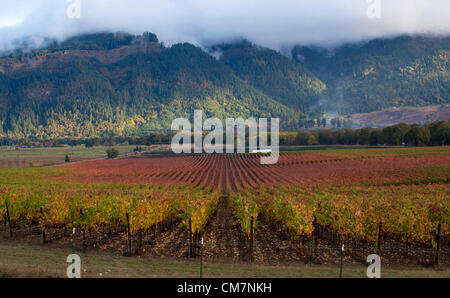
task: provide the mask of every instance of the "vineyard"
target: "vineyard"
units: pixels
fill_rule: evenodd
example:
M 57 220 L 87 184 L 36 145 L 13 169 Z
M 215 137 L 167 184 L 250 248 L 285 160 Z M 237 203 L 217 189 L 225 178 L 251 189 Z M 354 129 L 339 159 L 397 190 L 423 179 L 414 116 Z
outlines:
M 264 262 L 297 261 L 327 263 L 337 259 L 344 243 L 346 260 L 361 261 L 371 252 L 377 252 L 392 262 L 450 263 L 450 189 L 448 185 L 450 177 L 450 149 L 446 147 L 430 148 L 326 150 L 282 153 L 276 165 L 260 165 L 260 156 L 252 154 L 223 154 L 161 157 L 150 155 L 141 157 L 91 161 L 51 168 L 17 169 L 2 170 L 0 177 L 0 212 L 3 223 L 0 234 L 14 238 L 39 239 L 42 244 L 75 245 L 77 250 L 104 249 L 129 254 L 183 258 L 198 256 L 200 239 L 205 238 L 204 255 L 206 259 L 218 259 L 251 260 Z

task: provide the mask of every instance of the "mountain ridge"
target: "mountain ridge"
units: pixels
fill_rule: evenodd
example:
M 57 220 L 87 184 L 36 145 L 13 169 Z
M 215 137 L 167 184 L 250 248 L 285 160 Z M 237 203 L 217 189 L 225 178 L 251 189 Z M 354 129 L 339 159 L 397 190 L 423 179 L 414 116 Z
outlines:
M 0 137 L 15 138 L 47 138 L 70 137 L 77 138 L 110 135 L 141 135 L 149 132 L 170 130 L 170 122 L 177 117 L 191 118 L 194 109 L 203 109 L 207 117 L 227 118 L 232 117 L 280 117 L 282 129 L 296 130 L 301 128 L 301 123 L 310 118 L 321 117 L 328 112 L 343 114 L 364 113 L 399 106 L 421 106 L 449 103 L 450 85 L 449 72 L 450 38 L 441 38 L 405 36 L 389 39 L 373 40 L 363 44 L 340 46 L 331 56 L 322 49 L 308 47 L 294 47 L 291 59 L 275 51 L 244 41 L 210 47 L 208 51 L 219 51 L 217 58 L 198 47 L 185 42 L 166 48 L 152 32 L 136 36 L 126 33 L 99 33 L 73 37 L 61 43 L 52 42 L 45 48 L 23 53 L 19 51 L 0 57 Z

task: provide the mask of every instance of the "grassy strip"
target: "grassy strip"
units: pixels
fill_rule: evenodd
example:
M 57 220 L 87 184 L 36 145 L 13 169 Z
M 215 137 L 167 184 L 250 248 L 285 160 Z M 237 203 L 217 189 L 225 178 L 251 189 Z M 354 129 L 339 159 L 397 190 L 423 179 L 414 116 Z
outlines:
M 66 146 L 64 147 L 58 147 L 36 148 L 24 148 L 16 150 L 6 147 L 0 148 L 0 155 L 5 157 L 10 156 L 34 156 L 32 155 L 42 156 L 51 155 L 49 156 L 59 155 L 63 156 L 67 154 L 72 155 L 89 155 L 106 156 L 106 150 L 110 147 L 104 146 L 98 146 L 90 148 L 86 148 L 85 146 Z M 112 147 L 116 148 L 121 153 L 131 152 L 137 146 L 133 145 L 117 145 Z
M 123 278 L 127 277 L 136 278 L 178 278 L 199 277 L 199 260 L 189 261 L 185 260 L 130 258 L 101 253 L 91 253 L 87 254 L 80 254 L 82 262 L 82 276 L 92 278 L 118 277 Z M 71 253 L 70 249 L 52 248 L 0 240 L 0 277 L 64 277 L 67 268 L 66 257 Z M 245 278 L 286 277 L 338 277 L 340 267 L 328 265 L 269 265 L 238 263 L 204 263 L 204 277 L 217 278 L 232 278 L 241 277 Z M 382 277 L 419 277 L 434 278 L 439 277 L 450 278 L 450 268 L 432 268 L 417 266 L 397 266 L 393 267 L 382 267 Z M 363 265 L 344 264 L 343 277 L 365 278 L 367 268 Z

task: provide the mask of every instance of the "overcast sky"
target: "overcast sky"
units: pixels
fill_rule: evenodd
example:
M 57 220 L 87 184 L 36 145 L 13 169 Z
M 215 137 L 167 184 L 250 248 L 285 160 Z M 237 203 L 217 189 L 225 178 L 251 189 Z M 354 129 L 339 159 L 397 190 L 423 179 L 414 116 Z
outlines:
M 258 44 L 276 49 L 297 44 L 316 44 L 329 45 L 383 36 L 391 36 L 406 33 L 423 33 L 450 34 L 450 0 L 0 0 L 0 51 L 14 48 L 14 41 L 32 37 L 37 46 L 44 37 L 63 39 L 75 34 L 100 31 L 125 31 L 136 34 L 148 31 L 156 33 L 161 41 L 169 45 L 178 42 L 186 41 L 199 45 L 206 45 L 241 38 L 245 38 Z M 67 12 L 70 2 L 80 1 L 81 5 L 80 18 L 69 18 Z M 381 18 L 369 18 L 367 12 L 370 6 L 370 16 L 378 16 L 376 1 L 381 3 Z M 69 15 L 76 16 L 76 8 Z

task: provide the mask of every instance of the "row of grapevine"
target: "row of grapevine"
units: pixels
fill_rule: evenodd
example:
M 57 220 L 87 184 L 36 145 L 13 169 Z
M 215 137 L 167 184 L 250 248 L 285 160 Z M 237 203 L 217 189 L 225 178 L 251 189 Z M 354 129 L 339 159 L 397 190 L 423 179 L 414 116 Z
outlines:
M 255 187 L 268 184 L 273 185 L 300 185 L 304 186 L 335 183 L 343 185 L 370 184 L 396 185 L 406 183 L 414 184 L 427 183 L 448 183 L 450 156 L 443 154 L 424 155 L 426 152 L 410 150 L 404 151 L 387 149 L 383 151 L 377 150 L 356 151 L 352 150 L 335 150 L 319 153 L 309 152 L 305 153 L 281 154 L 278 162 L 273 165 L 260 165 L 260 156 L 253 154 L 203 154 L 191 156 L 156 158 L 138 158 L 129 160 L 99 161 L 76 164 L 64 167 L 67 171 L 57 179 L 61 181 L 72 182 L 96 182 L 138 184 L 154 184 L 177 185 L 212 186 L 216 189 L 220 183 L 223 188 L 230 187 L 234 192 L 238 188 Z M 226 171 L 221 170 L 226 167 Z
M 219 194 L 212 191 L 210 187 L 176 186 L 148 185 L 100 184 L 96 183 L 88 184 L 79 184 L 42 181 L 34 182 L 31 177 L 25 182 L 12 183 L 14 175 L 11 175 L 11 180 L 2 184 L 0 188 L 0 214 L 6 215 L 6 202 L 8 203 L 10 219 L 13 223 L 28 225 L 39 222 L 44 226 L 49 228 L 64 227 L 79 227 L 86 231 L 93 232 L 125 225 L 127 212 L 129 216 L 131 233 L 137 233 L 151 228 L 169 218 L 179 218 L 187 228 L 187 219 L 191 217 L 193 233 L 200 233 L 218 205 Z
M 259 210 L 267 223 L 281 223 L 293 239 L 303 236 L 311 236 L 314 229 L 313 225 L 314 219 L 322 226 L 344 238 L 376 242 L 378 233 L 378 224 L 382 222 L 383 232 L 405 241 L 409 240 L 424 243 L 431 240 L 431 236 L 441 223 L 443 236 L 449 233 L 448 228 L 450 224 L 449 188 L 445 185 L 408 185 L 410 186 L 372 187 L 364 188 L 360 187 L 346 188 L 338 187 L 326 189 L 297 187 L 292 186 L 276 187 L 262 187 L 249 190 L 242 190 L 238 193 L 232 195 L 232 201 L 242 227 L 253 215 L 246 211 L 248 204 L 242 202 L 250 202 L 257 205 L 252 210 Z

